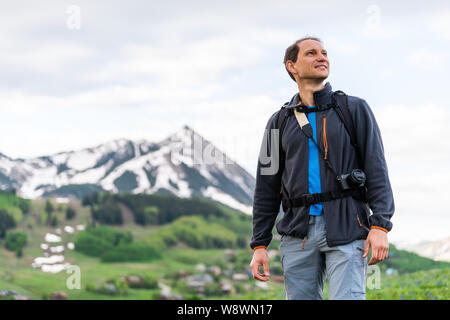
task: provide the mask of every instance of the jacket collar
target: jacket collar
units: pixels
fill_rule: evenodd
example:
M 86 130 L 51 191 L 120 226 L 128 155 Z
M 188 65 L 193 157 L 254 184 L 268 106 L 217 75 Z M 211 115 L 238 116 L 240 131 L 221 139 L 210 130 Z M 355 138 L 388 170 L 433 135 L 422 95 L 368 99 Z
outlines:
M 324 87 L 320 90 L 316 91 L 313 93 L 315 106 L 317 107 L 322 105 L 326 105 L 330 103 L 331 103 L 331 99 L 332 93 L 333 93 L 332 88 L 329 82 L 327 82 Z M 300 96 L 297 92 L 292 98 L 291 100 L 287 106 L 287 108 L 293 108 L 298 105 L 300 100 Z

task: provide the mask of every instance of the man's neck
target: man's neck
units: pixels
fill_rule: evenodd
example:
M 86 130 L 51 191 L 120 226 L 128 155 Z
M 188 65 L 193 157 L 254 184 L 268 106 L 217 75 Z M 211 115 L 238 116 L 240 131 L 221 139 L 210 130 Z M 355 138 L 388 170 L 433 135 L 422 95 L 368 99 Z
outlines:
M 300 97 L 302 101 L 301 102 L 307 106 L 311 106 L 315 105 L 314 96 L 314 92 L 320 90 L 324 88 L 323 80 L 311 79 L 306 79 L 302 80 L 297 83 L 298 85 Z

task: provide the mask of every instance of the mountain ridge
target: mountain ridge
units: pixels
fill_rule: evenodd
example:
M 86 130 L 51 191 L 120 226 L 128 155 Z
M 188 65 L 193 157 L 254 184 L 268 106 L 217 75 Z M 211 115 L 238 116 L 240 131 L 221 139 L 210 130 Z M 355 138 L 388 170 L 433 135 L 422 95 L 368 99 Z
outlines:
M 181 197 L 203 197 L 212 199 L 244 212 L 250 214 L 255 180 L 247 171 L 186 124 L 181 129 L 159 142 L 154 142 L 144 139 L 133 140 L 122 138 L 109 141 L 98 145 L 77 150 L 63 151 L 54 154 L 25 159 L 13 159 L 0 152 L 0 189 L 15 189 L 20 196 L 31 199 L 39 197 L 58 196 L 79 198 L 90 192 L 101 191 L 140 193 L 169 193 Z
M 429 258 L 438 261 L 443 261 L 450 262 L 450 237 L 446 237 L 438 240 L 422 241 L 415 243 L 402 243 L 396 244 L 399 248 L 413 252 L 421 256 Z

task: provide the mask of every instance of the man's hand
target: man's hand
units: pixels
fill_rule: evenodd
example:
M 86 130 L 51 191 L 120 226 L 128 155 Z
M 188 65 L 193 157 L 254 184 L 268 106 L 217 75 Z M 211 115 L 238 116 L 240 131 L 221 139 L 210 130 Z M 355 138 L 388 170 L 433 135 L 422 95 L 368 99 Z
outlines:
M 262 281 L 268 281 L 270 273 L 269 272 L 268 256 L 265 248 L 259 248 L 254 251 L 253 258 L 250 264 L 250 266 L 253 276 L 253 278 Z M 263 266 L 264 273 L 260 275 L 259 270 L 260 266 Z
M 367 257 L 369 253 L 369 248 L 372 248 L 372 253 L 371 258 L 368 265 L 373 265 L 384 260 L 388 255 L 389 247 L 387 235 L 385 231 L 377 229 L 371 229 L 369 233 L 365 242 L 365 246 L 364 251 L 363 258 Z

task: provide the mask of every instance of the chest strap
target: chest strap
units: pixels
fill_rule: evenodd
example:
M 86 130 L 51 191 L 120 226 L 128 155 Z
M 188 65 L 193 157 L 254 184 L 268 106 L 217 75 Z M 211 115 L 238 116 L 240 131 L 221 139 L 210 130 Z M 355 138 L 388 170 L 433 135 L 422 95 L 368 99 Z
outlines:
M 304 194 L 299 197 L 294 198 L 290 198 L 282 197 L 282 203 L 284 207 L 305 207 L 309 206 L 323 202 L 330 201 L 351 196 L 355 198 L 364 202 L 367 202 L 367 191 L 365 187 L 360 189 L 351 189 L 343 191 L 340 190 L 321 193 L 308 194 Z

